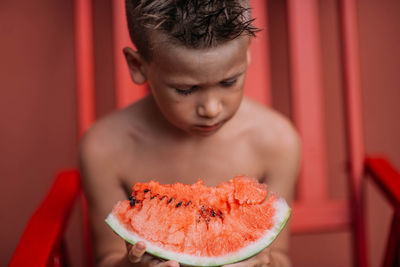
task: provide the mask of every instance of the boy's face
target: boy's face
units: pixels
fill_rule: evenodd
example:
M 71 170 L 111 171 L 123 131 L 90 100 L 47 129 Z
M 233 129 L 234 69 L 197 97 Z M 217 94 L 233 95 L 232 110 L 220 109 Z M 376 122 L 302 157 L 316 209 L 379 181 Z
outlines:
M 144 64 L 144 72 L 150 86 L 152 94 L 162 114 L 174 126 L 190 134 L 204 136 L 211 135 L 220 129 L 227 121 L 231 119 L 238 109 L 242 100 L 246 71 L 250 58 L 248 51 L 249 43 L 249 37 L 241 37 L 214 48 L 204 49 L 195 49 L 164 43 L 154 47 L 152 61 Z

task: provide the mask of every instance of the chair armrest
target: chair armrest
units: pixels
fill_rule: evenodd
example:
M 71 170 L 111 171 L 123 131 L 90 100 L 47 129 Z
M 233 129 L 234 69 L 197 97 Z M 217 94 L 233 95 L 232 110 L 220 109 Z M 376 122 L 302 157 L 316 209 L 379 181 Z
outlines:
M 77 170 L 61 171 L 57 176 L 47 195 L 30 219 L 10 262 L 10 267 L 25 266 L 46 266 L 53 253 L 55 248 L 59 245 L 65 230 L 66 224 L 77 197 L 81 191 L 80 175 Z
M 371 175 L 376 183 L 386 196 L 396 208 L 400 208 L 400 173 L 394 167 L 385 157 L 381 156 L 376 156 L 372 155 L 367 157 L 365 161 L 366 172 Z

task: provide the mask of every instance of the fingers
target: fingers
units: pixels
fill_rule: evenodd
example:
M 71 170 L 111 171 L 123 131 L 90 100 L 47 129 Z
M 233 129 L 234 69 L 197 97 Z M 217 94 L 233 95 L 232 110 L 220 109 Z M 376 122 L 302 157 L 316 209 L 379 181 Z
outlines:
M 178 267 L 181 265 L 177 262 L 175 261 L 169 261 L 162 263 L 165 265 L 160 265 L 160 267 Z
M 148 254 L 145 254 L 142 258 L 142 263 L 149 264 L 145 266 L 152 267 L 178 267 L 180 266 L 178 262 L 170 260 L 171 261 L 165 261 L 161 259 L 154 257 Z
M 140 262 L 146 250 L 146 246 L 144 242 L 137 242 L 136 244 L 132 246 L 127 244 L 128 252 L 128 258 L 130 262 L 135 263 Z
M 146 246 L 144 242 L 137 242 L 136 244 L 132 246 L 131 244 L 127 243 L 128 254 L 128 258 L 130 262 L 135 263 L 141 262 L 148 265 L 145 266 L 154 267 L 178 267 L 180 266 L 178 262 L 174 261 L 164 261 L 160 259 L 154 257 L 146 253 L 145 254 L 146 248 Z
M 244 261 L 232 264 L 222 266 L 225 267 L 266 267 L 271 266 L 270 263 L 271 265 L 270 257 L 266 255 L 261 256 L 263 257 L 257 256 Z
M 149 265 L 149 267 L 178 267 L 180 266 L 178 262 L 174 261 L 168 261 L 164 262 L 158 259 L 154 258 L 153 258 L 152 262 Z

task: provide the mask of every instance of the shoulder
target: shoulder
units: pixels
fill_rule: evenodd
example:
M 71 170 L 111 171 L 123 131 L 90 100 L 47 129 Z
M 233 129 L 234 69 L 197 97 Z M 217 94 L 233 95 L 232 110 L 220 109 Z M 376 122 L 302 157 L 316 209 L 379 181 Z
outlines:
M 118 110 L 98 120 L 89 128 L 80 141 L 79 148 L 79 153 L 80 165 L 83 170 L 90 168 L 96 168 L 96 170 L 103 170 L 109 172 L 117 172 L 120 167 L 119 163 L 130 154 L 129 152 L 135 144 L 136 137 L 139 131 L 141 118 L 137 114 L 138 105 L 135 104 L 120 110 Z
M 92 156 L 97 159 L 107 157 L 114 157 L 116 153 L 120 153 L 127 149 L 131 145 L 132 145 L 137 138 L 143 131 L 143 127 L 145 119 L 143 113 L 146 113 L 143 110 L 143 100 L 141 100 L 127 107 L 111 113 L 95 122 L 87 131 L 80 141 L 80 156 Z
M 296 180 L 300 159 L 300 153 L 301 147 L 299 135 L 290 120 L 278 112 L 248 99 L 245 102 L 245 115 L 248 117 L 249 125 L 247 132 L 250 138 L 249 141 L 259 160 L 258 164 L 264 169 L 264 176 L 268 179 L 268 184 L 274 184 L 276 179 L 279 183 L 284 182 L 288 187 L 292 187 Z
M 98 161 L 105 160 L 115 152 L 118 150 L 120 137 L 124 134 L 116 129 L 120 129 L 121 124 L 120 119 L 120 111 L 107 116 L 99 120 L 91 126 L 80 140 L 79 149 L 80 158 L 86 161 Z
M 277 111 L 249 99 L 246 99 L 244 103 L 244 115 L 249 123 L 248 132 L 255 147 L 259 147 L 262 151 L 277 153 L 297 152 L 300 148 L 300 141 L 299 136 L 295 128 L 289 119 L 285 116 Z
M 97 192 L 105 192 L 106 189 L 111 195 L 118 184 L 118 176 L 119 168 L 114 159 L 118 156 L 119 145 L 118 142 L 118 134 L 113 131 L 118 123 L 115 122 L 114 114 L 98 121 L 90 127 L 80 141 L 79 148 L 79 167 L 82 179 L 82 185 L 92 210 L 95 208 L 101 208 L 99 203 L 104 203 L 101 202 Z M 110 204 L 106 207 L 110 208 Z

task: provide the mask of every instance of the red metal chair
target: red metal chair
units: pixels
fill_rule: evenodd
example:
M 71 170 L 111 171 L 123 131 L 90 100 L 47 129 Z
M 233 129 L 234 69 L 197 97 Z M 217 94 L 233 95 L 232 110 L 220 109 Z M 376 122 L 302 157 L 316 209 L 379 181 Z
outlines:
M 384 266 L 394 266 L 400 262 L 399 254 L 400 242 L 400 175 L 384 157 L 365 157 L 363 142 L 360 73 L 358 50 L 358 34 L 356 19 L 356 5 L 354 0 L 340 0 L 341 34 L 343 56 L 346 103 L 348 157 L 351 164 L 348 175 L 351 192 L 351 199 L 329 199 L 327 190 L 326 143 L 324 139 L 321 60 L 319 44 L 317 0 L 287 0 L 290 46 L 291 83 L 294 120 L 303 141 L 303 159 L 298 188 L 298 195 L 293 207 L 292 232 L 339 229 L 351 225 L 354 235 L 355 266 L 368 266 L 362 195 L 362 178 L 371 177 L 393 205 L 395 212 L 387 246 Z M 63 238 L 67 218 L 78 196 L 82 196 L 79 174 L 76 170 L 62 171 L 57 177 L 48 195 L 31 218 L 11 261 L 9 266 L 65 266 L 66 259 Z M 95 119 L 93 49 L 91 1 L 75 0 L 75 19 L 77 66 L 76 70 L 78 95 L 79 137 Z M 146 87 L 132 85 L 121 51 L 122 47 L 130 44 L 123 16 L 117 15 L 123 13 L 123 1 L 113 1 L 115 44 L 116 107 L 122 107 L 146 94 Z M 266 31 L 252 44 L 253 59 L 246 84 L 246 94 L 264 104 L 269 105 L 271 101 L 268 43 Z M 258 25 L 262 28 L 267 28 L 267 0 L 253 0 L 254 11 Z M 90 256 L 90 245 L 88 231 L 86 231 L 87 248 Z M 84 226 L 88 229 L 87 218 L 84 213 Z M 88 265 L 93 264 L 89 256 Z

